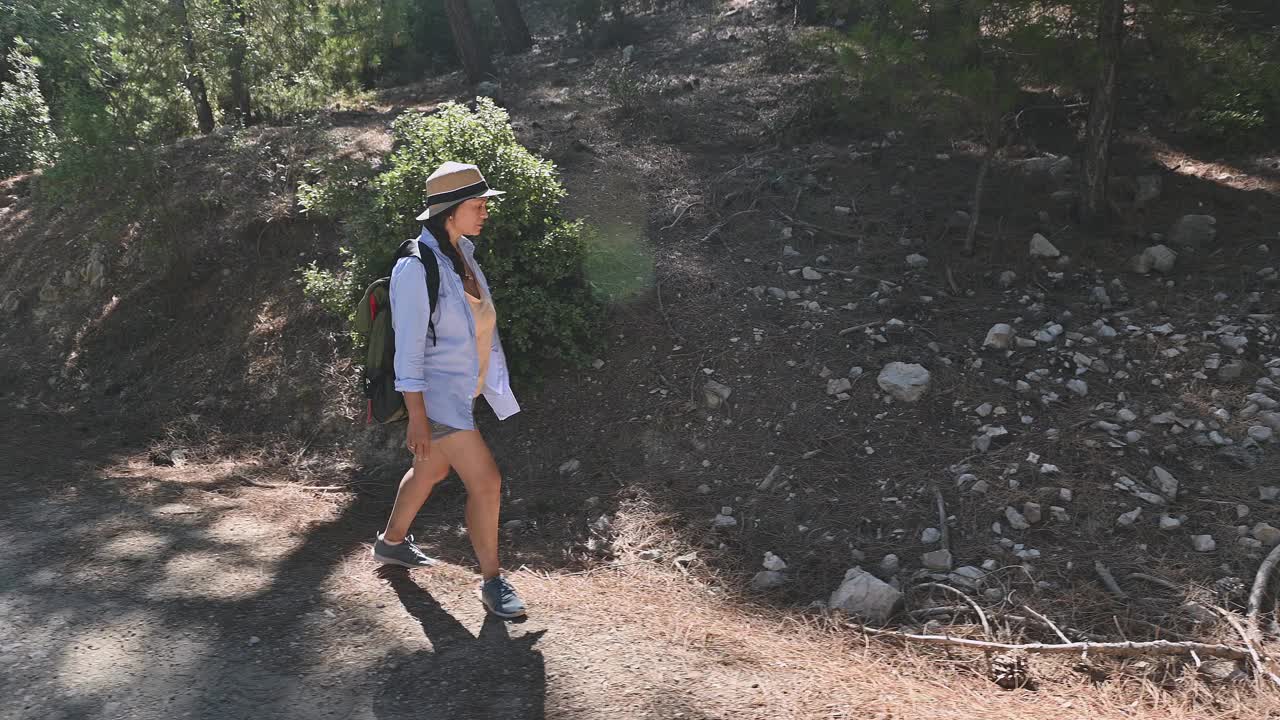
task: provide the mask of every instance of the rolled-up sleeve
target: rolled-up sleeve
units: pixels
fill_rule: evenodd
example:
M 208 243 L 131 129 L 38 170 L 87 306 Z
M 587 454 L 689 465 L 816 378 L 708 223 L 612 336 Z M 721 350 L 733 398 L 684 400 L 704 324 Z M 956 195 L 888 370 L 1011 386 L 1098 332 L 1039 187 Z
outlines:
M 394 368 L 396 378 L 395 389 L 401 392 L 422 392 L 426 390 L 426 349 L 428 326 L 431 310 L 426 283 L 425 271 L 421 262 L 414 258 L 404 258 L 395 265 L 391 276 L 390 295 L 395 343 Z

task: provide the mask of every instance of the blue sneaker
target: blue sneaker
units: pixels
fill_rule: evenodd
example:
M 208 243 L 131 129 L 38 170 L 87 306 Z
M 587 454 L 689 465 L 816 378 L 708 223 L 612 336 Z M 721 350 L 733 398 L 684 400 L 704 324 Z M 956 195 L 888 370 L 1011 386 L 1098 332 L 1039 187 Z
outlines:
M 396 565 L 408 568 L 422 568 L 434 566 L 438 562 L 425 554 L 413 541 L 413 535 L 407 535 L 401 543 L 393 545 L 385 542 L 380 532 L 372 549 L 372 555 L 375 561 L 388 565 Z
M 488 611 L 501 618 L 512 618 L 521 617 L 526 614 L 526 606 L 514 589 L 503 576 L 498 576 L 483 583 L 481 590 L 481 598 Z

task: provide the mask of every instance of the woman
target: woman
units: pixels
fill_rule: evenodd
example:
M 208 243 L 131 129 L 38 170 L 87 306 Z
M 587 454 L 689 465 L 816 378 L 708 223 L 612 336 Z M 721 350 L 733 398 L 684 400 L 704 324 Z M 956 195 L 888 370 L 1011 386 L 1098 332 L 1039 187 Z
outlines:
M 447 161 L 427 179 L 428 209 L 416 218 L 425 222 L 419 241 L 436 257 L 401 258 L 391 273 L 390 298 L 396 347 L 394 361 L 396 389 L 403 394 L 409 418 L 405 445 L 413 454 L 413 466 L 404 474 L 388 523 L 371 550 L 375 561 L 414 568 L 436 564 L 416 545 L 407 530 L 434 488 L 454 468 L 467 490 L 466 525 L 482 574 L 481 599 L 491 613 L 506 618 L 525 615 L 525 605 L 499 570 L 498 539 L 501 475 L 489 448 L 474 424 L 475 399 L 483 395 L 501 420 L 520 411 L 509 385 L 507 365 L 496 330 L 496 314 L 484 276 L 473 256 L 474 246 L 467 236 L 479 235 L 488 217 L 487 199 L 504 193 L 490 189 L 476 166 Z M 430 306 L 424 263 L 436 262 L 441 271 L 436 309 Z

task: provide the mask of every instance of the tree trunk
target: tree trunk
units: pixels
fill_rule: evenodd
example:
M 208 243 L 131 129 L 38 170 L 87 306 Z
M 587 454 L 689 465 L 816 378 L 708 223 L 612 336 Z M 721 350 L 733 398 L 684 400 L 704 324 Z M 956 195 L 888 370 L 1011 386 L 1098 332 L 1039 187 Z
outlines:
M 475 83 L 481 82 L 494 73 L 487 48 L 483 45 L 477 33 L 467 0 L 444 0 L 452 35 L 459 59 L 470 82 Z
M 532 37 L 516 0 L 493 0 L 494 6 L 505 42 L 506 51 L 510 54 L 518 54 L 532 48 Z
M 175 15 L 175 21 L 182 38 L 186 63 L 184 70 L 185 75 L 183 83 L 188 89 L 195 107 L 200 132 L 205 135 L 214 129 L 214 117 L 209 103 L 205 84 L 198 70 L 198 59 L 187 11 L 185 0 L 170 0 L 171 8 Z
M 1098 36 L 1101 64 L 1091 103 L 1082 168 L 1082 219 L 1089 224 L 1098 225 L 1105 221 L 1108 206 L 1107 199 L 1110 144 L 1117 104 L 1117 78 L 1124 35 L 1124 0 L 1102 0 Z
M 817 0 L 796 0 L 794 23 L 796 25 L 812 25 L 816 23 L 817 19 Z
M 241 126 L 248 126 L 252 120 L 250 95 L 244 69 L 247 50 L 248 16 L 244 9 L 242 0 L 230 0 L 227 5 L 227 24 L 235 26 L 228 57 L 230 69 L 229 82 L 232 94 L 232 100 Z

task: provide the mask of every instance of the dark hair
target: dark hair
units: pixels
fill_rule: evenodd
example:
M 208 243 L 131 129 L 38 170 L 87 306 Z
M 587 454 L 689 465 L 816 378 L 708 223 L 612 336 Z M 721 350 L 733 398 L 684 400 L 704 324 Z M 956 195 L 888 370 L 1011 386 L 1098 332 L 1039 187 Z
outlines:
M 458 210 L 459 204 L 455 204 L 437 214 L 433 214 L 423 224 L 438 242 L 442 251 L 450 260 L 456 274 L 461 278 L 465 279 L 466 275 L 462 257 L 455 245 L 451 242 L 446 226 L 446 221 Z

